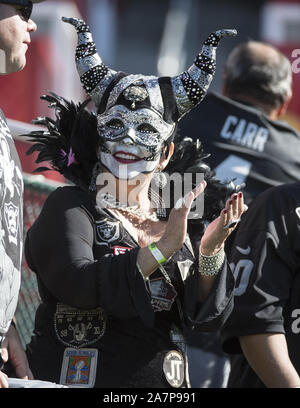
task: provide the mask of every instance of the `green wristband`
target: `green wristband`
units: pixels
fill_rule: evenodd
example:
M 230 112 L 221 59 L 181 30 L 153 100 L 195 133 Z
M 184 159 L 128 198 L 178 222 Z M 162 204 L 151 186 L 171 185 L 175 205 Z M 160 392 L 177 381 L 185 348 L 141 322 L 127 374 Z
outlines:
M 158 248 L 155 243 L 150 243 L 152 244 L 148 245 L 148 248 L 158 263 L 159 264 L 161 264 L 167 261 L 167 260 L 162 253 Z

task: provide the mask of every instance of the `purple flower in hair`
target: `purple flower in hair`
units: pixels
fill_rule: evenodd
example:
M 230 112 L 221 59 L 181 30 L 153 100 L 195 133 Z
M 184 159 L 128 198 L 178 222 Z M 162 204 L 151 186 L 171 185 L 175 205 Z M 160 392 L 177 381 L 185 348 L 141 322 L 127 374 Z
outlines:
M 67 167 L 68 167 L 72 164 L 75 163 L 73 164 L 78 164 L 75 158 L 75 156 L 72 150 L 72 147 L 71 147 L 68 154 L 62 149 L 61 148 L 61 153 L 64 159 L 65 158 L 67 157 L 68 161 L 67 163 Z

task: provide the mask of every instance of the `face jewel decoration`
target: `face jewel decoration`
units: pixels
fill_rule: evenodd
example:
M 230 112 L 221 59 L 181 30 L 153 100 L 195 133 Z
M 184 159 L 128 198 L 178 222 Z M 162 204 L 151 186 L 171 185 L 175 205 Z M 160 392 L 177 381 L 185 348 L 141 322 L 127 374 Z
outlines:
M 135 109 L 136 105 L 136 102 L 141 102 L 145 100 L 148 96 L 148 94 L 146 90 L 142 87 L 137 85 L 130 85 L 123 93 L 125 99 L 132 102 L 131 107 L 131 109 Z

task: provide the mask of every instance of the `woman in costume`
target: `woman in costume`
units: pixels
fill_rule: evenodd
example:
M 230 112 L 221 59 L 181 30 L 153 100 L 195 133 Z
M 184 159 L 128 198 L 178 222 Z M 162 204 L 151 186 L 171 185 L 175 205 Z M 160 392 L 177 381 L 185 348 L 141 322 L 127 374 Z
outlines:
M 29 266 L 36 273 L 42 301 L 36 313 L 34 334 L 27 350 L 30 366 L 35 377 L 77 387 L 189 387 L 185 346 L 182 330 L 184 325 L 205 331 L 218 330 L 231 311 L 234 280 L 224 253 L 224 243 L 245 210 L 242 193 L 234 193 L 230 199 L 227 187 L 216 181 L 203 161 L 204 156 L 200 146 L 187 139 L 175 143 L 175 160 L 171 161 L 177 124 L 181 117 L 202 100 L 212 79 L 215 68 L 215 52 L 219 41 L 223 36 L 235 34 L 233 30 L 221 30 L 209 36 L 195 62 L 188 70 L 175 77 L 159 78 L 113 71 L 103 64 L 97 52 L 88 27 L 82 20 L 62 18 L 78 31 L 76 62 L 82 84 L 97 108 L 97 115 L 89 112 L 83 104 L 75 105 L 54 94 L 44 97 L 56 111 L 56 121 L 40 117 L 35 123 L 46 125 L 49 130 L 33 132 L 30 139 L 35 142 L 29 153 L 39 151 L 37 162 L 49 160 L 54 168 L 75 184 L 59 188 L 49 196 L 38 218 L 26 235 L 25 254 Z M 167 205 L 161 197 L 164 186 L 162 169 L 169 173 L 203 173 L 205 180 L 192 186 L 184 197 Z M 193 201 L 202 197 L 206 187 L 203 217 L 188 219 Z M 158 178 L 158 194 L 152 194 L 157 205 L 151 204 L 152 181 Z

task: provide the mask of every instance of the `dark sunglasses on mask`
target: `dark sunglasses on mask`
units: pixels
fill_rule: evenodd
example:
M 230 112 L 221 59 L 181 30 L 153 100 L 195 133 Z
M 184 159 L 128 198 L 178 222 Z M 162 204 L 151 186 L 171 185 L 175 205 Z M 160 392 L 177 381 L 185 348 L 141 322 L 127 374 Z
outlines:
M 32 12 L 33 7 L 33 3 L 30 1 L 28 1 L 28 5 L 24 6 L 19 4 L 12 4 L 21 14 L 21 15 L 24 19 L 24 20 L 28 21 L 30 19 Z

